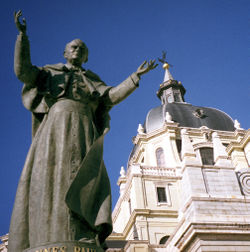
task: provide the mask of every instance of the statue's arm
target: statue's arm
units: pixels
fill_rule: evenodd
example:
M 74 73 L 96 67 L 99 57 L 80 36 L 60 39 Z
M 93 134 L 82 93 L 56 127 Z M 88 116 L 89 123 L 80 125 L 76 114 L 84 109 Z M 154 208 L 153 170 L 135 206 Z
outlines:
M 19 18 L 22 14 L 19 10 L 16 14 L 16 11 L 14 15 L 16 25 L 19 31 L 19 35 L 18 35 L 15 46 L 14 65 L 14 69 L 15 73 L 19 80 L 27 84 L 27 85 L 34 86 L 39 70 L 38 68 L 32 65 L 30 55 L 30 46 L 28 38 L 26 34 L 26 23 L 24 19 L 23 20 L 23 24 L 20 23 Z
M 133 92 L 139 85 L 140 76 L 148 72 L 158 66 L 155 63 L 155 61 L 151 61 L 147 62 L 145 60 L 142 65 L 141 64 L 135 73 L 134 73 L 130 76 L 127 79 L 117 86 L 110 89 L 109 92 L 109 100 L 113 106 L 114 105 L 117 104 L 123 100 Z
M 109 100 L 112 105 L 118 104 L 119 103 L 132 93 L 139 85 L 139 80 L 140 80 L 139 76 L 135 73 L 133 73 L 133 74 L 120 84 L 115 87 L 112 87 L 109 91 L 108 96 L 109 94 Z

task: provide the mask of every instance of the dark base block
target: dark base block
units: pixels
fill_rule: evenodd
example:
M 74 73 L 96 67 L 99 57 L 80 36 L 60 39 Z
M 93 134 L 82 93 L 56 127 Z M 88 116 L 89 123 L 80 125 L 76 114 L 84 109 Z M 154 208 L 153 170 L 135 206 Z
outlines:
M 48 243 L 43 245 L 35 248 L 30 248 L 23 251 L 24 252 L 104 252 L 104 250 L 96 245 L 86 243 L 82 242 L 74 241 L 68 241 L 70 242 L 66 242 Z

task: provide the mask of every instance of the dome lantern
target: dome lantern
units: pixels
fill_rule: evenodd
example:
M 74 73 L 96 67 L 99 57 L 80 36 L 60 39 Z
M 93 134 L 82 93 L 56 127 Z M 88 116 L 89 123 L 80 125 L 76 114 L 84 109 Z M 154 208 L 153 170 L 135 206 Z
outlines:
M 176 80 L 175 81 L 169 70 L 169 69 L 171 65 L 165 60 L 165 56 L 164 54 L 162 59 L 159 59 L 159 61 L 163 63 L 163 69 L 165 69 L 165 73 L 163 82 L 164 83 L 160 84 L 160 87 L 157 93 L 158 98 L 161 100 L 162 104 L 164 104 L 176 102 L 184 102 L 184 95 L 186 91 L 181 82 Z

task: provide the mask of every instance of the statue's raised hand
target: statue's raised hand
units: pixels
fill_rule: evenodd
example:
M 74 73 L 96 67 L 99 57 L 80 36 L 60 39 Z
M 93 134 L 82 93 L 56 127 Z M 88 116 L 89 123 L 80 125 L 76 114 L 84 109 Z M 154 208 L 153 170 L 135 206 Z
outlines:
M 23 22 L 22 24 L 19 19 L 22 15 L 22 11 L 20 9 L 17 13 L 15 10 L 14 14 L 14 18 L 16 26 L 20 33 L 24 33 L 25 35 L 26 31 L 26 22 L 25 18 L 22 19 L 22 23 Z
M 158 65 L 159 64 L 155 64 L 155 60 L 150 60 L 149 62 L 145 61 L 139 66 L 136 72 L 139 76 L 140 76 L 144 74 L 157 67 Z

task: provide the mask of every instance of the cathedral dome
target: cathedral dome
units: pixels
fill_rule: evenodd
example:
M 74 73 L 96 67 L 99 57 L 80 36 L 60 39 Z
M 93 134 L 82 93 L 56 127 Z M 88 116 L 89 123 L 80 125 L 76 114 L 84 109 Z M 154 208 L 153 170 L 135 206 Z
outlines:
M 217 109 L 213 108 L 195 106 L 187 103 L 181 102 L 174 102 L 170 103 L 167 103 L 152 109 L 147 114 L 144 126 L 145 133 L 148 133 L 160 128 L 163 126 L 165 119 L 167 111 L 172 118 L 172 121 L 179 123 L 179 126 L 182 127 L 201 128 L 199 127 L 204 126 L 214 130 L 231 131 L 235 130 L 234 126 L 234 122 L 230 116 L 223 112 Z
M 179 123 L 179 127 L 184 127 L 199 128 L 205 126 L 209 128 L 214 130 L 231 131 L 235 131 L 234 122 L 231 117 L 222 111 L 214 108 L 195 106 L 185 102 L 184 95 L 186 91 L 181 82 L 174 79 L 169 70 L 170 64 L 166 63 L 165 58 L 160 62 L 164 62 L 163 67 L 165 70 L 164 80 L 159 89 L 157 93 L 158 98 L 161 100 L 162 105 L 152 109 L 148 113 L 144 125 L 145 133 L 151 132 L 162 127 L 167 116 L 173 121 Z

